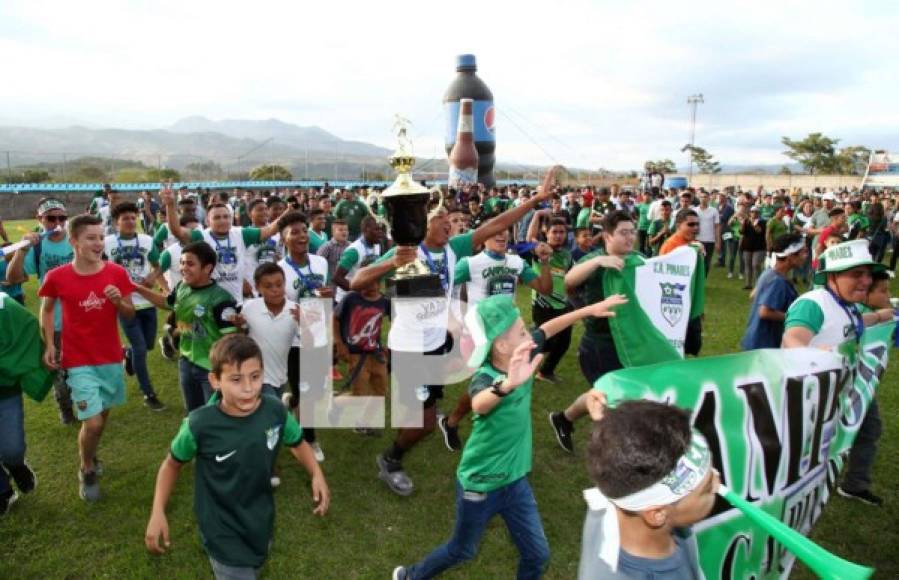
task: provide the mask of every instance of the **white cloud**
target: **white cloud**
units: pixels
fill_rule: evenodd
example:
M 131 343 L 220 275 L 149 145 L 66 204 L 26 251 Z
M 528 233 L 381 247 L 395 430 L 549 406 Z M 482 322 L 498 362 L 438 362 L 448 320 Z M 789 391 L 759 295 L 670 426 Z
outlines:
M 95 124 L 131 127 L 162 127 L 192 113 L 214 118 L 276 118 L 303 125 L 318 125 L 342 137 L 391 146 L 392 115 L 399 111 L 413 120 L 418 151 L 440 150 L 443 128 L 440 99 L 454 74 L 454 55 L 475 52 L 482 76 L 494 92 L 498 108 L 498 155 L 502 161 L 547 164 L 555 160 L 583 167 L 638 168 L 646 158 L 669 157 L 680 161 L 689 130 L 686 95 L 703 91 L 707 102 L 700 107 L 696 139 L 726 163 L 781 163 L 779 137 L 821 130 L 854 144 L 861 138 L 878 140 L 877 146 L 898 147 L 899 119 L 894 112 L 897 9 L 888 1 L 855 5 L 842 2 L 596 2 L 572 0 L 557 2 L 477 2 L 466 0 L 451 3 L 343 1 L 326 3 L 174 1 L 108 1 L 52 2 L 5 0 L 0 7 L 0 44 L 5 78 L 15 80 L 0 91 L 1 116 L 21 123 L 54 117 L 78 118 Z

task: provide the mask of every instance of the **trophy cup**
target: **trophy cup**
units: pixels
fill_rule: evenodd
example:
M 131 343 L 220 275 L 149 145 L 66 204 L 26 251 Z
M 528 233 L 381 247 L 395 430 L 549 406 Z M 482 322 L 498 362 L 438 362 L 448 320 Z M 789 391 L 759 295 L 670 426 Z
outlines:
M 399 246 L 419 247 L 425 237 L 428 223 L 428 205 L 431 194 L 430 190 L 414 180 L 411 173 L 415 163 L 415 158 L 411 151 L 411 143 L 407 136 L 407 128 L 409 121 L 397 115 L 394 127 L 398 140 L 398 148 L 389 159 L 389 165 L 398 173 L 394 183 L 381 194 L 379 200 L 386 210 L 386 218 L 393 241 Z M 419 259 L 400 268 L 387 281 L 387 296 L 420 298 L 445 296 L 445 292 L 439 275 L 433 272 Z

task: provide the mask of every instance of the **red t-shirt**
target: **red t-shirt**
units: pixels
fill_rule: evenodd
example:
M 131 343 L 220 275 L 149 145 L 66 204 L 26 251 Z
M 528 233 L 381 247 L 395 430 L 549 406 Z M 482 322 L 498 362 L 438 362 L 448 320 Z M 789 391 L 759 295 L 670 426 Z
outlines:
M 94 366 L 122 362 L 122 351 L 117 320 L 118 310 L 105 295 L 104 290 L 110 284 L 119 289 L 123 297 L 129 296 L 135 288 L 126 270 L 117 264 L 106 262 L 100 271 L 91 275 L 82 275 L 75 272 L 72 262 L 48 272 L 38 294 L 42 297 L 55 298 L 62 303 L 62 351 L 61 366 L 66 369 L 83 366 Z

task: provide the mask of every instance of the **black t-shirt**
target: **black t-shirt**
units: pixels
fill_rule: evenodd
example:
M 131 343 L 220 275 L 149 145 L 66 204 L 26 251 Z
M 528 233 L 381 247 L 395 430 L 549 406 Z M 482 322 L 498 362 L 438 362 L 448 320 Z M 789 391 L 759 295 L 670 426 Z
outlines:
M 347 346 L 350 353 L 357 354 L 377 352 L 382 350 L 381 339 L 381 332 L 384 315 L 390 317 L 390 302 L 386 297 L 382 296 L 375 300 L 369 300 L 356 292 L 349 292 L 343 298 L 337 308 L 336 314 L 339 322 L 341 338 Z

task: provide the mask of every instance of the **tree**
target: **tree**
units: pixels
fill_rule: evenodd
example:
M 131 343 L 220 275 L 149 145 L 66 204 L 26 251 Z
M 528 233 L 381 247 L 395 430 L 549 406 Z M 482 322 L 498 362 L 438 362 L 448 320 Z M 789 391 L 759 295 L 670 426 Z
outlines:
M 792 175 L 792 171 L 789 166 L 785 165 L 783 165 L 780 169 L 778 173 L 780 174 L 778 175 Z
M 652 172 L 666 174 L 676 173 L 676 165 L 672 160 L 668 159 L 653 161 L 647 161 L 644 165 L 647 172 Z
M 713 160 L 713 156 L 704 148 L 688 144 L 682 148 L 681 152 L 689 152 L 692 162 L 696 164 L 700 172 L 706 174 L 715 174 L 720 173 L 721 169 L 719 162 Z
M 254 181 L 289 181 L 293 179 L 292 175 L 288 169 L 283 166 L 275 164 L 266 164 L 253 168 L 250 173 L 250 179 Z
M 159 182 L 171 180 L 177 182 L 181 181 L 181 175 L 177 170 L 169 168 L 157 169 L 153 168 L 148 170 L 146 173 L 146 181 L 151 182 Z
M 835 146 L 840 140 L 827 137 L 821 133 L 817 132 L 810 134 L 802 140 L 794 140 L 784 136 L 780 142 L 789 149 L 783 154 L 798 162 L 811 174 L 816 174 L 836 170 L 837 166 Z
M 859 175 L 863 174 L 866 168 L 872 151 L 866 147 L 857 145 L 843 148 L 838 153 L 835 158 L 834 168 L 837 173 L 844 175 Z
M 25 169 L 23 172 L 23 183 L 43 183 L 51 180 L 51 177 L 48 171 L 33 169 Z

